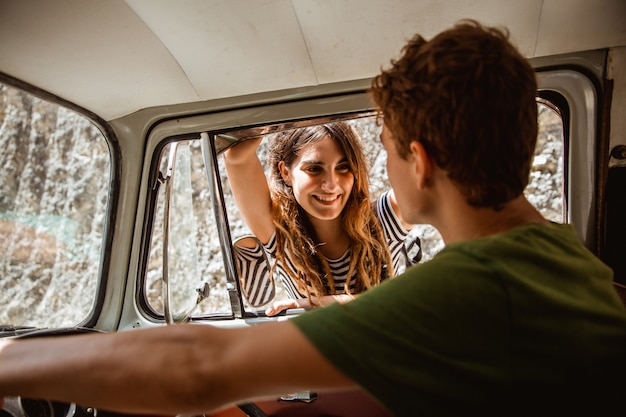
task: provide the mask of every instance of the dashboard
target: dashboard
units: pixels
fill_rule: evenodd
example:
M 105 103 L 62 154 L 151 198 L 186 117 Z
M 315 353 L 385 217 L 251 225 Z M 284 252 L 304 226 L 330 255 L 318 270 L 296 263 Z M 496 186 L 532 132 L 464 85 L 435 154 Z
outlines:
M 91 407 L 86 407 L 71 403 L 67 403 L 36 399 L 16 397 L 6 397 L 4 406 L 0 411 L 0 417 L 95 417 L 114 416 L 118 414 L 108 412 L 103 412 Z

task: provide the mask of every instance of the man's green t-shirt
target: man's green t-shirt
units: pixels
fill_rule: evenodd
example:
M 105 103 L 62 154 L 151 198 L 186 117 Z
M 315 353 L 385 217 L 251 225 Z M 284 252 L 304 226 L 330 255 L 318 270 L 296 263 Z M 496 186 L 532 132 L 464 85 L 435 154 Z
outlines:
M 614 375 L 622 378 L 615 364 L 626 357 L 626 311 L 612 285 L 612 271 L 583 246 L 570 225 L 532 224 L 490 237 L 448 245 L 430 261 L 423 263 L 363 294 L 352 302 L 314 310 L 294 318 L 293 322 L 329 361 L 345 374 L 368 391 L 396 415 L 460 415 L 474 412 L 508 415 L 524 412 L 572 409 L 579 412 L 596 395 L 604 395 L 605 384 Z M 545 409 L 534 409 L 543 402 Z

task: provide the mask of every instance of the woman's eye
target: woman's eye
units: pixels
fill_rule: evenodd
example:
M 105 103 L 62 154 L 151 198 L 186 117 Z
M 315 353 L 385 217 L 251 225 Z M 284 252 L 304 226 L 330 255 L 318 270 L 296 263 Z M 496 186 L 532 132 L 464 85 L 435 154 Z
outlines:
M 350 167 L 347 165 L 339 165 L 341 166 L 337 166 L 336 171 L 342 173 L 346 173 L 350 172 Z
M 317 166 L 309 166 L 304 169 L 306 173 L 318 173 L 322 171 L 321 167 Z

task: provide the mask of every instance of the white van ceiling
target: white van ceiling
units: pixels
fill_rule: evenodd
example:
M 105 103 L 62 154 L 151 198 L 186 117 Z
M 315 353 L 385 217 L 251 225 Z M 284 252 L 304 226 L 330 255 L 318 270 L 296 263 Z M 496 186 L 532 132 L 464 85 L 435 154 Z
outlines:
M 508 26 L 514 40 L 526 56 L 533 57 L 626 44 L 626 0 L 305 0 L 0 0 L 0 71 L 41 88 L 88 109 L 108 121 L 147 107 L 199 101 L 372 77 L 393 58 L 398 56 L 405 41 L 417 32 L 428 38 L 463 18 L 472 18 L 486 24 Z

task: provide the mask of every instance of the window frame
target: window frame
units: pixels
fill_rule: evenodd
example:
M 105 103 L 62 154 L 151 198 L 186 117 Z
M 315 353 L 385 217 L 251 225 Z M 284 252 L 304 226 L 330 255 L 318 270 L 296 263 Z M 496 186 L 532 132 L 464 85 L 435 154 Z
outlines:
M 539 95 L 557 106 L 562 116 L 563 126 L 565 165 L 565 198 L 567 222 L 572 224 L 578 236 L 586 247 L 595 252 L 597 248 L 597 206 L 599 177 L 598 170 L 598 141 L 596 133 L 598 113 L 598 92 L 592 80 L 581 72 L 567 69 L 547 71 L 538 73 Z
M 106 299 L 110 297 L 108 293 L 110 269 L 112 256 L 110 249 L 115 236 L 115 215 L 119 202 L 119 197 L 121 186 L 121 175 L 119 167 L 122 156 L 121 146 L 113 128 L 103 119 L 96 114 L 82 107 L 31 84 L 0 72 L 0 82 L 13 88 L 18 89 L 39 99 L 73 112 L 88 120 L 100 131 L 108 148 L 110 159 L 109 188 L 103 223 L 103 230 L 101 250 L 99 255 L 100 263 L 97 278 L 96 292 L 94 296 L 92 306 L 87 316 L 78 321 L 75 326 L 88 328 L 96 326 L 103 312 L 103 308 L 106 304 Z
M 149 256 L 151 232 L 155 222 L 156 195 L 153 191 L 158 184 L 158 168 L 161 152 L 165 145 L 175 140 L 200 139 L 200 132 L 206 132 L 210 137 L 222 132 L 264 125 L 271 125 L 316 118 L 338 116 L 374 111 L 365 86 L 370 84 L 365 79 L 360 89 L 336 94 L 316 96 L 295 101 L 263 104 L 258 106 L 213 112 L 165 121 L 156 124 L 150 131 L 147 141 L 143 176 L 148 179 L 147 183 L 142 182 L 142 192 L 148 195 L 141 239 L 140 260 L 136 283 L 136 302 L 142 315 L 151 322 L 160 322 L 164 320 L 164 315 L 153 310 L 146 297 L 146 275 Z M 222 228 L 222 252 L 227 281 L 232 285 L 228 288 L 232 305 L 231 315 L 212 315 L 202 320 L 254 319 L 259 317 L 244 308 L 242 292 L 236 274 L 232 251 L 232 239 L 228 225 L 226 209 L 224 205 L 222 191 L 219 187 L 220 196 L 216 199 L 222 207 L 215 207 L 215 216 L 226 218 L 217 228 Z M 215 140 L 209 139 L 214 159 L 219 151 L 214 146 Z M 229 251 L 223 249 L 226 244 Z

